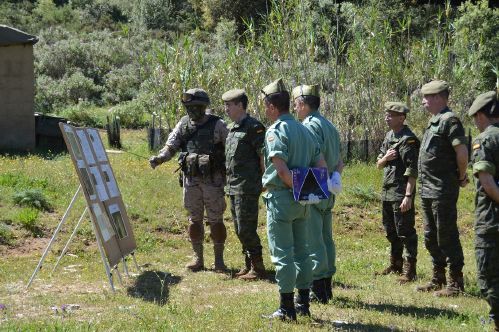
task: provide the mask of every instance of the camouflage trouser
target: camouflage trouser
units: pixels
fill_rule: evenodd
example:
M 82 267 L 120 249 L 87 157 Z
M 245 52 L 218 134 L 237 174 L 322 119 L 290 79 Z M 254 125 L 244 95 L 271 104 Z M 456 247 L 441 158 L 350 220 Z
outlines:
M 224 235 L 225 229 L 223 225 L 223 216 L 226 206 L 224 191 L 224 177 L 220 174 L 214 174 L 212 178 L 203 179 L 202 177 L 184 177 L 183 186 L 183 196 L 184 206 L 188 212 L 190 225 L 189 228 L 189 235 L 193 243 L 202 242 L 204 237 L 204 227 L 203 222 L 205 210 L 206 210 L 207 223 L 211 226 L 211 236 L 215 243 L 224 243 L 226 235 Z
M 260 239 L 257 233 L 258 217 L 258 209 L 259 195 L 243 194 L 241 195 L 230 195 L 231 208 L 232 218 L 234 223 L 235 231 L 242 245 L 243 254 L 248 255 L 262 255 L 262 248 Z
M 499 234 L 492 234 L 490 235 L 477 235 L 475 239 L 475 252 L 477 265 L 478 281 L 479 287 L 482 293 L 491 307 L 490 312 L 491 319 L 499 319 L 499 238 Z
M 459 237 L 459 232 L 457 226 L 457 211 L 456 207 L 457 201 L 457 197 L 454 199 L 436 199 L 422 198 L 422 204 L 424 220 L 424 229 L 425 245 L 432 258 L 432 262 L 435 267 L 445 268 L 448 260 L 450 271 L 461 271 L 464 264 L 463 252 Z
M 417 236 L 415 228 L 415 218 L 414 199 L 413 201 L 412 208 L 404 213 L 400 212 L 400 207 L 401 201 L 383 201 L 383 211 L 382 209 L 383 224 L 386 234 L 386 236 L 391 245 L 391 253 L 392 257 L 402 257 L 404 246 L 406 250 L 406 258 L 417 258 Z

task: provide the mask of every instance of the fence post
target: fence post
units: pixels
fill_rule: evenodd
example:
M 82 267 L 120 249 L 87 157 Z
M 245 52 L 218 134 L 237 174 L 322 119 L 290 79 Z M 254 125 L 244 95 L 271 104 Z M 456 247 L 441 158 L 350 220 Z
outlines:
M 369 154 L 369 145 L 368 136 L 368 132 L 369 131 L 365 130 L 364 141 L 364 148 L 365 158 L 365 162 L 368 162 Z
M 468 149 L 468 160 L 471 160 L 472 152 L 471 147 L 472 149 L 472 141 L 471 128 L 468 128 L 468 143 L 467 141 Z

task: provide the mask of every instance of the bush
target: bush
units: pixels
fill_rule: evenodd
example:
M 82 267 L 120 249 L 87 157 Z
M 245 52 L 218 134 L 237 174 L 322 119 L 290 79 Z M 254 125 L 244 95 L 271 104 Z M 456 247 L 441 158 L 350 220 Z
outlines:
M 43 234 L 41 228 L 37 225 L 37 221 L 39 213 L 38 209 L 32 208 L 25 208 L 21 210 L 17 216 L 17 219 L 20 224 L 24 229 L 28 230 L 31 234 L 35 236 L 39 236 Z
M 2 244 L 9 245 L 13 243 L 14 238 L 14 234 L 9 226 L 2 222 L 0 222 L 0 244 Z
M 49 211 L 51 210 L 51 206 L 41 191 L 37 189 L 30 189 L 15 193 L 13 196 L 13 200 L 14 204 L 21 206 L 31 207 L 40 210 L 44 210 Z
M 59 115 L 67 119 L 77 126 L 89 127 L 98 128 L 103 128 L 105 125 L 105 111 L 101 109 L 96 108 L 87 102 L 81 102 L 76 105 L 67 107 L 60 112 L 59 111 Z

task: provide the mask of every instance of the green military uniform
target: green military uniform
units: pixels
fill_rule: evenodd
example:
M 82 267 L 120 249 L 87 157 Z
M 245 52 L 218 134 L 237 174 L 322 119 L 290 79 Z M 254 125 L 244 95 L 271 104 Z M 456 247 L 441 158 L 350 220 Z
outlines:
M 493 200 L 488 196 L 479 180 L 476 180 L 476 193 L 475 202 L 476 206 L 475 215 L 475 249 L 479 286 L 482 293 L 486 298 L 491 308 L 490 313 L 491 318 L 496 322 L 496 327 L 499 327 L 499 213 L 499 203 Z M 473 174 L 478 178 L 478 172 L 484 172 L 489 173 L 494 178 L 494 182 L 499 186 L 499 123 L 495 123 L 487 127 L 473 142 Z M 490 91 L 477 97 L 470 109 L 468 113 L 471 116 L 480 111 L 485 111 L 491 114 L 499 114 L 499 106 L 497 102 L 497 95 L 495 91 Z
M 458 168 L 454 147 L 461 144 L 467 144 L 464 130 L 460 119 L 447 107 L 430 118 L 421 143 L 418 166 L 419 188 L 423 208 L 425 245 L 431 256 L 435 274 L 442 275 L 445 281 L 445 268 L 448 262 L 451 273 L 461 274 L 464 263 L 463 250 L 460 242 L 457 224 L 457 201 L 459 193 Z M 430 95 L 440 93 L 448 88 L 444 81 L 433 81 L 422 87 L 422 93 Z
M 392 260 L 401 262 L 397 265 L 402 266 L 402 257 L 404 246 L 406 251 L 406 258 L 414 261 L 417 257 L 417 236 L 415 228 L 415 217 L 414 196 L 412 196 L 412 206 L 407 212 L 401 212 L 400 207 L 406 193 L 407 183 L 409 177 L 417 178 L 417 172 L 418 154 L 420 143 L 415 134 L 410 130 L 408 126 L 404 125 L 400 131 L 395 133 L 392 129 L 387 133 L 381 146 L 378 160 L 384 157 L 389 149 L 395 149 L 398 153 L 397 158 L 387 162 L 384 168 L 383 185 L 381 197 L 382 201 L 382 208 L 383 224 L 387 238 L 391 245 L 391 254 Z M 406 106 L 400 103 L 387 103 L 384 108 L 388 111 L 393 111 L 406 114 L 409 110 Z
M 260 239 L 257 233 L 258 215 L 258 200 L 262 190 L 260 160 L 260 156 L 262 153 L 265 134 L 265 128 L 257 119 L 247 115 L 238 123 L 235 122 L 230 125 L 225 147 L 226 161 L 226 180 L 225 193 L 230 196 L 232 218 L 233 218 L 236 233 L 242 245 L 243 254 L 249 258 L 256 255 L 262 256 L 262 248 Z M 225 102 L 238 97 L 239 90 L 230 90 L 222 98 Z
M 333 235 L 332 209 L 335 201 L 335 197 L 332 193 L 330 198 L 319 203 L 311 205 L 310 210 L 310 216 L 308 221 L 310 238 L 314 240 L 309 243 L 313 268 L 313 281 L 330 278 L 336 273 L 336 250 Z M 302 123 L 310 132 L 318 144 L 327 164 L 329 176 L 335 171 L 340 160 L 340 139 L 339 134 L 336 128 L 332 123 L 322 116 L 318 110 L 313 110 L 303 119 Z M 319 97 L 318 86 L 313 86 L 304 85 L 293 88 L 293 98 L 295 99 L 301 96 L 312 96 Z

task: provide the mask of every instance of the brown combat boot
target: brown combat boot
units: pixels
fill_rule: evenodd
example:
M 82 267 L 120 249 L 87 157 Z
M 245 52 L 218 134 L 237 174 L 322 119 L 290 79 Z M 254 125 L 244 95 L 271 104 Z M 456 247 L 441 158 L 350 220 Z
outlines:
M 403 275 L 397 279 L 400 284 L 403 284 L 415 281 L 417 276 L 416 273 L 416 265 L 417 259 L 415 258 L 406 258 L 403 268 Z
M 416 291 L 427 292 L 434 291 L 442 289 L 442 288 L 446 283 L 445 268 L 441 267 L 435 267 L 434 265 L 433 270 L 433 275 L 431 281 L 425 285 L 416 287 Z
M 434 295 L 438 297 L 447 297 L 456 296 L 463 292 L 464 292 L 464 284 L 463 275 L 462 271 L 450 271 L 449 274 L 449 279 L 446 288 L 443 289 L 435 292 L 434 291 Z
M 228 270 L 224 262 L 223 254 L 224 248 L 224 244 L 222 243 L 215 243 L 213 244 L 214 252 L 214 257 L 215 259 L 213 268 L 216 273 L 224 273 Z
M 390 265 L 382 271 L 380 272 L 375 272 L 375 275 L 387 275 L 392 273 L 401 275 L 400 274 L 402 273 L 402 269 L 403 263 L 402 257 L 397 257 L 391 256 L 390 259 Z
M 252 281 L 260 279 L 264 279 L 267 277 L 264 264 L 263 265 L 263 260 L 262 255 L 252 255 L 250 256 L 251 262 L 251 267 L 250 271 L 246 274 L 239 277 L 238 278 L 238 279 L 248 281 Z
M 198 272 L 202 270 L 204 270 L 203 249 L 203 244 L 201 243 L 192 243 L 193 250 L 194 254 L 193 256 L 193 260 L 185 266 L 185 267 L 193 272 Z
M 251 269 L 251 260 L 249 256 L 247 255 L 245 255 L 245 266 L 240 269 L 239 272 L 235 273 L 235 277 L 237 278 L 248 273 Z

